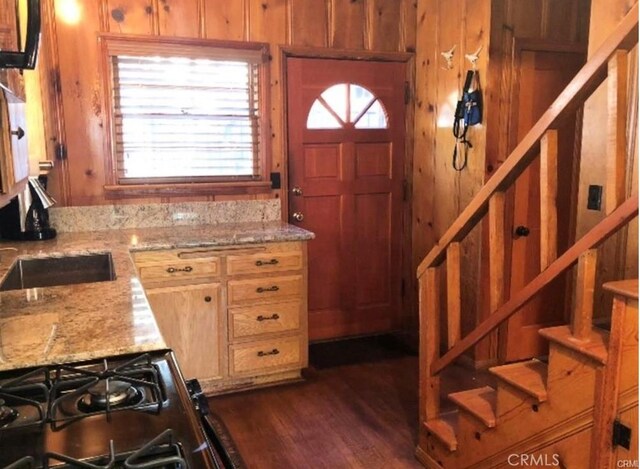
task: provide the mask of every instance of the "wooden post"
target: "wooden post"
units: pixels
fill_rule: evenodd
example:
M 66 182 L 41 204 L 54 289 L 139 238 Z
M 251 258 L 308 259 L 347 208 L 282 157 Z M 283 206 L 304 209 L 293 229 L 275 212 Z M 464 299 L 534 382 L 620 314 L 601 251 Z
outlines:
M 558 132 L 554 129 L 549 129 L 545 133 L 541 140 L 540 169 L 540 268 L 543 272 L 557 257 L 557 214 L 558 144 Z
M 440 407 L 439 402 L 440 386 L 439 377 L 431 375 L 431 365 L 439 357 L 440 339 L 439 329 L 440 325 L 440 302 L 439 273 L 437 267 L 431 267 L 426 270 L 419 280 L 420 302 L 419 306 L 420 320 L 420 348 L 419 371 L 419 410 L 421 423 L 439 416 Z
M 613 462 L 614 449 L 612 442 L 613 424 L 618 412 L 618 401 L 620 386 L 622 364 L 625 347 L 630 348 L 629 342 L 635 343 L 633 354 L 637 356 L 637 335 L 638 327 L 637 323 L 638 303 L 637 298 L 627 298 L 617 294 L 614 298 L 611 320 L 611 329 L 609 337 L 607 362 L 604 368 L 599 370 L 596 375 L 596 385 L 594 413 L 593 438 L 591 448 L 591 469 L 613 469 L 615 466 Z
M 625 172 L 627 147 L 626 143 L 627 111 L 628 102 L 627 97 L 627 85 L 628 73 L 627 69 L 628 53 L 624 50 L 618 50 L 609 58 L 607 83 L 608 95 L 607 136 L 606 156 L 607 160 L 607 176 L 605 194 L 605 211 L 608 215 L 625 200 Z
M 505 194 L 502 192 L 497 192 L 489 199 L 489 243 L 490 247 L 489 260 L 489 266 L 490 288 L 489 294 L 490 302 L 490 312 L 492 313 L 504 303 L 505 293 L 505 249 L 506 245 L 505 234 Z
M 446 265 L 447 267 L 447 328 L 448 348 L 452 348 L 461 338 L 461 247 L 459 242 L 453 242 L 447 249 Z
M 578 268 L 576 284 L 575 306 L 572 319 L 572 333 L 575 338 L 579 340 L 588 340 L 592 329 L 594 294 L 596 278 L 598 249 L 590 249 L 581 254 L 578 263 Z

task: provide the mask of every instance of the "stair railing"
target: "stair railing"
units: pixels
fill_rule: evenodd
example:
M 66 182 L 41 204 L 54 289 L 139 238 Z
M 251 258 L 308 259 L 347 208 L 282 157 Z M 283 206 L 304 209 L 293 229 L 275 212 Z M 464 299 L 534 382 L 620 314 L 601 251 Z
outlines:
M 638 7 L 637 3 L 528 133 L 450 227 L 418 267 L 420 315 L 420 417 L 424 420 L 439 417 L 440 371 L 451 363 L 510 318 L 555 279 L 578 262 L 578 277 L 575 313 L 572 320 L 572 331 L 577 337 L 586 338 L 591 328 L 591 308 L 593 283 L 595 279 L 596 247 L 638 215 L 638 194 L 625 201 L 627 74 L 627 52 L 638 43 Z M 607 153 L 607 173 L 605 211 L 608 216 L 558 258 L 557 250 L 557 172 L 558 142 L 557 129 L 565 119 L 569 118 L 606 79 L 608 88 Z M 504 279 L 505 275 L 505 192 L 528 167 L 540 155 L 541 273 L 505 303 Z M 460 244 L 472 230 L 488 213 L 489 231 L 489 304 L 492 314 L 467 335 L 461 339 L 460 275 L 461 267 Z M 447 352 L 440 357 L 440 267 L 446 263 L 447 300 Z

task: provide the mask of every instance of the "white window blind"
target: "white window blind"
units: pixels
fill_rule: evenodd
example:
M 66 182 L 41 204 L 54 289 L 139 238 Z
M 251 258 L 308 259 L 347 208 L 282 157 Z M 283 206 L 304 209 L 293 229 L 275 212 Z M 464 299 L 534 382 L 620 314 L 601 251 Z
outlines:
M 259 178 L 260 145 L 258 64 L 248 61 L 238 61 L 226 58 L 222 59 L 152 56 L 112 55 L 114 139 L 117 176 L 121 183 L 134 182 L 140 179 L 151 179 L 170 181 L 221 179 L 237 177 Z

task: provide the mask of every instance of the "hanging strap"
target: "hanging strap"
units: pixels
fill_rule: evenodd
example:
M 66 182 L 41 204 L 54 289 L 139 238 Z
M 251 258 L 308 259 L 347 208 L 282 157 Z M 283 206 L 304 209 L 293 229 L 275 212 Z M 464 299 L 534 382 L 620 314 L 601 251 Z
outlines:
M 453 168 L 457 171 L 462 171 L 467 165 L 469 148 L 473 148 L 472 143 L 466 139 L 469 126 L 464 118 L 467 111 L 464 107 L 464 95 L 468 93 L 472 84 L 476 78 L 476 70 L 468 70 L 466 76 L 462 92 L 462 97 L 458 102 L 456 108 L 453 126 L 453 134 L 456 139 L 453 155 L 452 164 Z M 464 145 L 463 160 L 461 164 L 458 163 L 458 145 L 460 144 Z M 464 122 L 461 131 L 460 121 Z

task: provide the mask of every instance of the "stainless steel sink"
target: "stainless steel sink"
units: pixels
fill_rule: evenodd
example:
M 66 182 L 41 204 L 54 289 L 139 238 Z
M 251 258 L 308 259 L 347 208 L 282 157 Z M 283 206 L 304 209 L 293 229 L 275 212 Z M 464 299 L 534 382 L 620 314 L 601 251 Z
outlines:
M 86 283 L 102 282 L 115 280 L 115 273 L 111 253 L 103 253 L 99 254 L 81 255 L 75 256 L 23 259 L 19 259 L 12 268 L 0 286 L 0 291 L 5 291 L 41 287 L 57 286 Z

